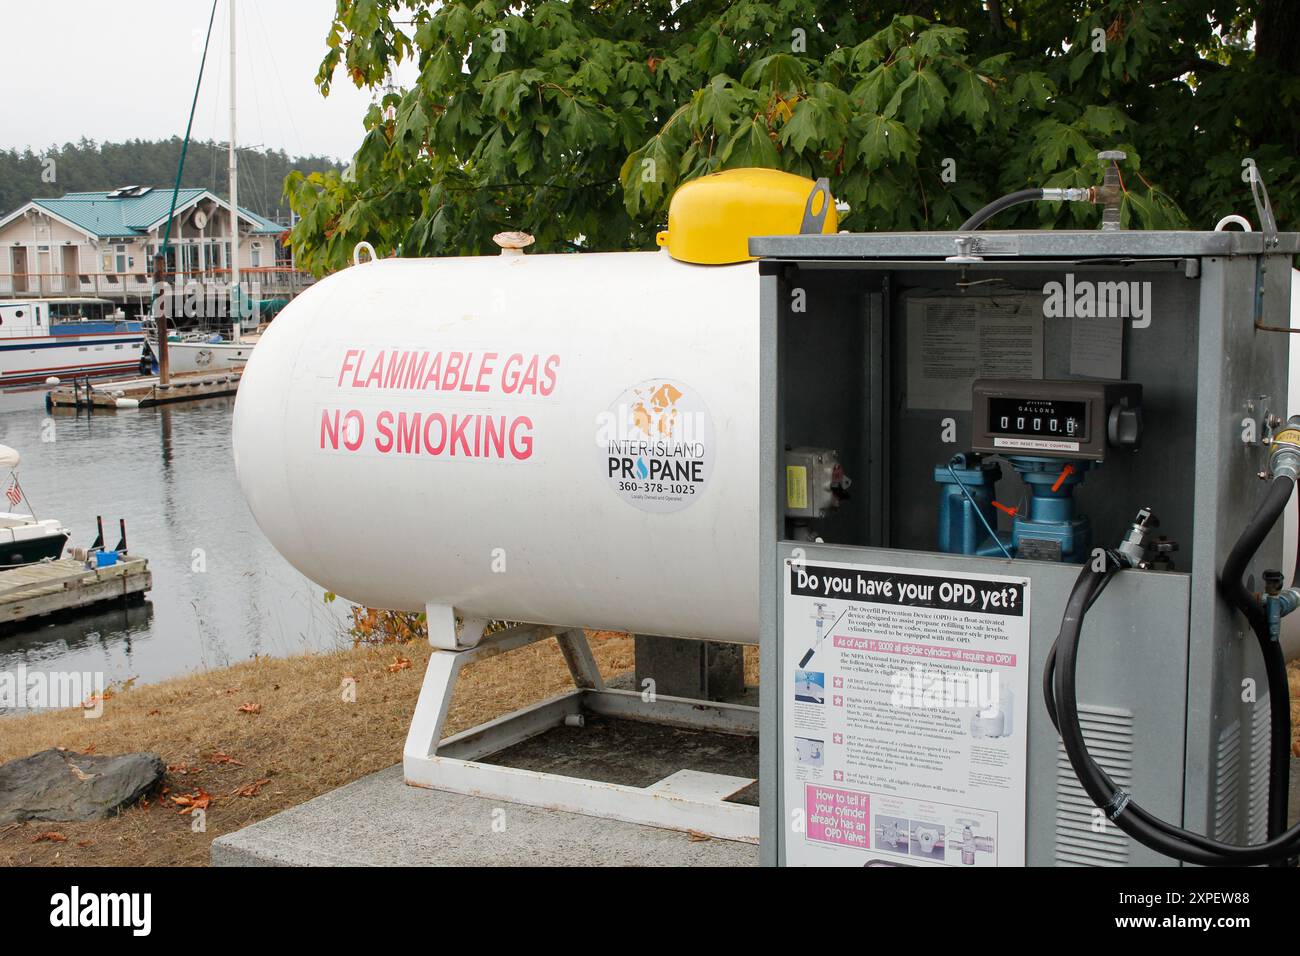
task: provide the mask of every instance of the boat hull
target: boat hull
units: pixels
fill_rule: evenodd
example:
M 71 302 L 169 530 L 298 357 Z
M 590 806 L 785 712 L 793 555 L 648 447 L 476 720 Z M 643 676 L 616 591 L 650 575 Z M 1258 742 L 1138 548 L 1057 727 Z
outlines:
M 69 535 L 65 533 L 58 533 L 34 538 L 6 541 L 0 541 L 0 570 L 37 563 L 47 558 L 52 559 L 60 558 L 69 539 Z
M 254 349 L 253 344 L 172 342 L 168 342 L 169 372 L 174 374 L 192 372 L 225 371 L 243 367 Z
M 43 383 L 50 377 L 66 378 L 138 372 L 145 338 L 142 333 L 121 332 L 23 338 L 0 339 L 0 387 Z

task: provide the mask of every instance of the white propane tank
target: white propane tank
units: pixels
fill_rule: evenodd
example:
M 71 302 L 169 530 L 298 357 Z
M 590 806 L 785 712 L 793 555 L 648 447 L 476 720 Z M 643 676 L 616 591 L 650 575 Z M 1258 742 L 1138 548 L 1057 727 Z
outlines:
M 257 523 L 277 549 L 306 576 L 352 602 L 396 610 L 453 609 L 459 615 L 746 643 L 757 643 L 758 264 L 690 265 L 661 252 L 374 260 L 332 274 L 293 300 L 267 329 L 246 365 L 234 412 L 233 441 L 238 479 Z

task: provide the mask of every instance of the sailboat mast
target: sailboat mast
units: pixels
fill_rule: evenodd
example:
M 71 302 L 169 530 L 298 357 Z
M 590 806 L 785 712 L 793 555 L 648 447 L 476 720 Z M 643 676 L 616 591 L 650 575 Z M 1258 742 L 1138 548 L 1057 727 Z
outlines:
M 242 296 L 240 292 L 240 263 L 238 193 L 238 168 L 236 142 L 236 91 L 237 87 L 236 68 L 236 0 L 229 0 L 230 56 L 230 122 L 228 167 L 231 232 L 231 301 L 233 316 L 238 324 L 242 318 Z

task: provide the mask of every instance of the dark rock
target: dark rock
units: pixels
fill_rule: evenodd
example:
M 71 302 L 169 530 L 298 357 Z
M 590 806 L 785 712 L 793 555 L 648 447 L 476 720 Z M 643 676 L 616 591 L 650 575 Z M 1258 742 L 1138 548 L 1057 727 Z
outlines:
M 115 756 L 87 755 L 52 749 L 0 765 L 0 826 L 27 820 L 62 821 L 80 821 L 105 818 L 116 814 L 159 786 L 166 770 L 163 760 L 153 753 L 133 753 Z

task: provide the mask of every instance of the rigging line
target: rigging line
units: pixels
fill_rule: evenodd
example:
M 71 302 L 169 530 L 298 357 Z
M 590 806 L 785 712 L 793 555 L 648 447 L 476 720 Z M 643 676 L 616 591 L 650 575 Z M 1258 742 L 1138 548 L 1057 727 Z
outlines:
M 294 112 L 289 103 L 283 82 L 278 69 L 278 62 L 274 55 L 274 50 L 270 41 L 270 34 L 267 29 L 258 4 L 254 4 L 253 7 L 267 47 L 272 54 L 269 58 L 276 78 L 278 90 L 285 106 L 286 114 L 296 142 L 297 153 L 301 156 L 304 150 L 302 139 L 298 132 L 294 118 Z
M 249 18 L 246 16 L 240 19 L 238 25 L 241 31 L 243 48 L 246 52 L 240 60 L 246 67 L 245 75 L 250 78 L 259 132 L 259 138 L 264 148 L 267 142 L 266 128 L 261 107 L 259 85 L 257 81 L 256 66 L 257 57 L 253 48 L 251 29 L 248 22 Z M 258 180 L 254 169 L 248 170 L 254 174 L 249 177 L 258 206 L 262 210 L 267 209 L 266 194 L 266 163 L 262 162 L 262 180 Z M 250 147 L 245 152 L 248 157 L 255 155 L 255 150 Z M 256 4 L 245 4 L 245 9 L 250 6 L 256 7 Z
M 219 147 L 217 140 L 217 119 L 220 102 L 220 91 L 224 74 L 225 57 L 220 55 L 224 41 L 224 33 L 218 33 L 218 49 L 213 52 L 217 55 L 217 66 L 218 72 L 213 82 L 212 111 L 210 126 L 210 139 L 206 145 L 209 157 L 209 174 L 204 186 L 215 191 L 219 191 L 217 182 Z
M 161 254 L 165 263 L 170 243 L 170 239 L 178 193 L 183 172 L 196 108 L 216 11 L 218 0 L 214 0 L 208 26 L 192 103 L 172 194 Z

